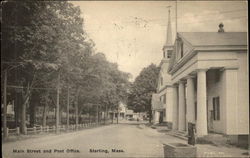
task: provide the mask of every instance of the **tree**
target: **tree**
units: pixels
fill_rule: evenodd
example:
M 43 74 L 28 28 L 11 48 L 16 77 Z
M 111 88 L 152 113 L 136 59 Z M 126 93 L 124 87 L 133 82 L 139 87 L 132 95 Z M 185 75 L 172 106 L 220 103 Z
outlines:
M 64 1 L 37 1 L 31 2 L 27 1 L 21 2 L 8 1 L 3 3 L 3 12 L 2 27 L 3 45 L 1 53 L 1 59 L 3 64 L 1 67 L 1 72 L 7 71 L 11 71 L 8 76 L 8 84 L 14 85 L 22 88 L 16 88 L 12 91 L 8 91 L 11 95 L 16 96 L 15 107 L 15 114 L 19 114 L 16 119 L 21 125 L 21 132 L 25 134 L 26 122 L 26 114 L 30 112 L 32 121 L 35 117 L 34 111 L 37 106 L 43 107 L 43 117 L 42 125 L 46 126 L 46 115 L 48 110 L 55 107 L 59 110 L 57 102 L 59 102 L 61 112 L 70 104 L 70 112 L 75 112 L 75 123 L 77 124 L 79 120 L 79 114 L 87 111 L 92 114 L 97 109 L 104 110 L 106 106 L 115 107 L 121 99 L 126 98 L 126 85 L 128 81 L 129 74 L 119 71 L 117 64 L 108 62 L 103 53 L 95 53 L 93 40 L 89 39 L 84 30 L 83 24 L 83 20 L 80 16 L 81 12 L 79 7 L 74 7 L 71 3 Z M 56 120 L 61 120 L 61 117 L 57 115 Z M 1 75 L 1 85 L 3 85 L 3 78 Z M 60 89 L 58 94 L 57 84 Z M 35 122 L 31 122 L 32 127 Z
M 11 73 L 9 77 L 11 83 L 25 87 L 19 91 L 15 91 L 22 94 L 22 98 L 21 109 L 21 132 L 24 133 L 26 126 L 26 108 L 29 107 L 30 98 L 34 88 L 39 86 L 45 88 L 50 88 L 55 89 L 57 80 L 59 74 L 63 74 L 61 79 L 63 80 L 72 74 L 66 73 L 70 70 L 76 69 L 74 66 L 75 60 L 82 60 L 87 55 L 91 53 L 91 44 L 87 42 L 85 37 L 86 35 L 83 29 L 83 19 L 80 18 L 80 9 L 65 1 L 58 1 L 54 2 L 50 1 L 20 2 L 10 2 L 3 2 L 3 17 L 2 21 L 3 47 L 1 53 L 2 58 L 7 65 L 1 66 L 1 70 L 9 70 L 13 68 L 15 73 Z
M 138 75 L 135 80 L 131 86 L 130 93 L 128 97 L 128 106 L 132 108 L 135 112 L 147 112 L 149 115 L 151 120 L 151 102 L 152 94 L 156 92 L 158 77 L 160 69 L 156 65 L 152 64 L 140 71 L 139 77 Z

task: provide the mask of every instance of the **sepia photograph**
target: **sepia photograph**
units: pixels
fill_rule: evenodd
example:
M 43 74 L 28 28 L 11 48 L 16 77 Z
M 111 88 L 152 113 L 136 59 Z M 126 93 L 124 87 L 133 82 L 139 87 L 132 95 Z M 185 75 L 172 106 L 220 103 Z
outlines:
M 248 30 L 248 0 L 220 0 L 216 1 L 194 0 L 169 0 L 145 1 L 139 0 L 121 1 L 49 0 L 26 1 L 4 0 L 1 4 L 0 20 L 1 24 L 1 108 L 2 158 L 147 158 L 162 158 L 187 157 L 191 158 L 216 157 L 231 157 L 248 158 L 250 149 L 249 126 L 249 73 Z

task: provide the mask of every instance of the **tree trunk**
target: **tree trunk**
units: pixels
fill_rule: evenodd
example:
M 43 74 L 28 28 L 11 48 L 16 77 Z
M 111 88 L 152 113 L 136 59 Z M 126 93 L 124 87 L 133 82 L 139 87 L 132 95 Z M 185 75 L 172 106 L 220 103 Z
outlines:
M 77 102 L 78 99 L 76 99 L 75 104 L 75 122 L 77 126 L 78 124 L 79 119 L 78 112 L 78 103 L 77 105 L 78 100 Z
M 58 76 L 57 86 L 57 90 L 56 105 L 56 133 L 59 133 L 60 130 L 59 129 L 60 122 L 59 121 L 59 115 L 60 111 L 59 113 L 60 107 L 60 97 L 59 99 L 60 95 L 60 72 Z
M 88 111 L 89 119 L 89 124 L 91 121 L 90 118 L 91 120 L 90 115 L 90 107 L 88 107 Z
M 96 116 L 96 122 L 99 123 L 99 106 L 97 104 L 97 108 L 96 106 L 97 109 Z
M 29 94 L 26 98 L 25 96 L 25 100 L 23 104 L 22 103 L 21 116 L 21 133 L 26 134 L 26 109 L 29 99 Z
M 44 128 L 47 124 L 47 112 L 48 104 L 46 100 L 44 105 L 43 112 L 43 119 L 42 124 Z
M 119 106 L 117 106 L 117 124 L 118 124 L 119 112 Z
M 63 113 L 63 109 L 61 107 L 60 109 L 59 112 L 60 110 L 59 115 L 59 124 L 63 125 L 61 124 L 63 124 L 63 115 L 62 117 Z
M 20 101 L 20 96 L 16 91 L 15 95 L 14 108 L 15 123 L 15 126 L 18 127 L 19 127 L 20 117 L 20 106 L 21 108 Z
M 79 87 L 77 90 L 75 102 L 75 113 L 76 117 L 75 115 L 76 122 L 75 120 L 77 126 L 79 122 L 79 118 L 78 105 L 78 100 L 80 89 Z
M 107 111 L 107 105 L 105 103 L 105 107 L 104 118 L 104 124 L 106 124 Z
M 39 101 L 38 94 L 34 94 L 30 100 L 30 106 L 29 110 L 30 116 L 30 124 L 33 128 L 34 124 L 36 124 L 36 108 Z
M 149 123 L 153 122 L 152 121 L 152 110 L 149 110 Z
M 114 112 L 112 112 L 112 123 L 113 125 L 114 113 Z
M 68 84 L 67 91 L 67 106 L 66 111 L 67 109 L 66 113 L 67 117 L 66 115 L 67 119 L 66 117 L 67 121 L 67 130 L 69 127 L 69 86 Z
M 4 75 L 4 94 L 3 98 L 4 96 L 4 100 L 3 115 L 3 123 L 4 137 L 7 137 L 7 70 L 5 70 Z

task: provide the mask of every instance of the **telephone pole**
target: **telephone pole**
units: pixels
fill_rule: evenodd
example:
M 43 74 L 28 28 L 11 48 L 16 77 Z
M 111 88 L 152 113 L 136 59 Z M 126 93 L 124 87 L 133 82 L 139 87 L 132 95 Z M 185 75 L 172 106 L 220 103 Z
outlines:
M 57 90 L 57 94 L 56 107 L 56 133 L 59 133 L 59 95 L 60 81 L 60 73 L 58 76 Z
M 66 116 L 67 114 L 67 130 L 69 127 L 69 101 L 70 103 L 69 98 L 69 85 L 68 83 L 67 90 L 67 111 Z

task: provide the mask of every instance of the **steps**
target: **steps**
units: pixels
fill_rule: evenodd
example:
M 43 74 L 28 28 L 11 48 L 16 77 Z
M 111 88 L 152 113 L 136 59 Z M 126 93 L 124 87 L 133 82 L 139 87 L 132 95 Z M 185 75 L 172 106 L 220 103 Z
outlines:
M 184 140 L 188 140 L 188 137 L 186 136 L 188 136 L 186 131 L 177 131 L 173 130 L 169 132 L 168 133 L 166 133 L 170 135 Z

